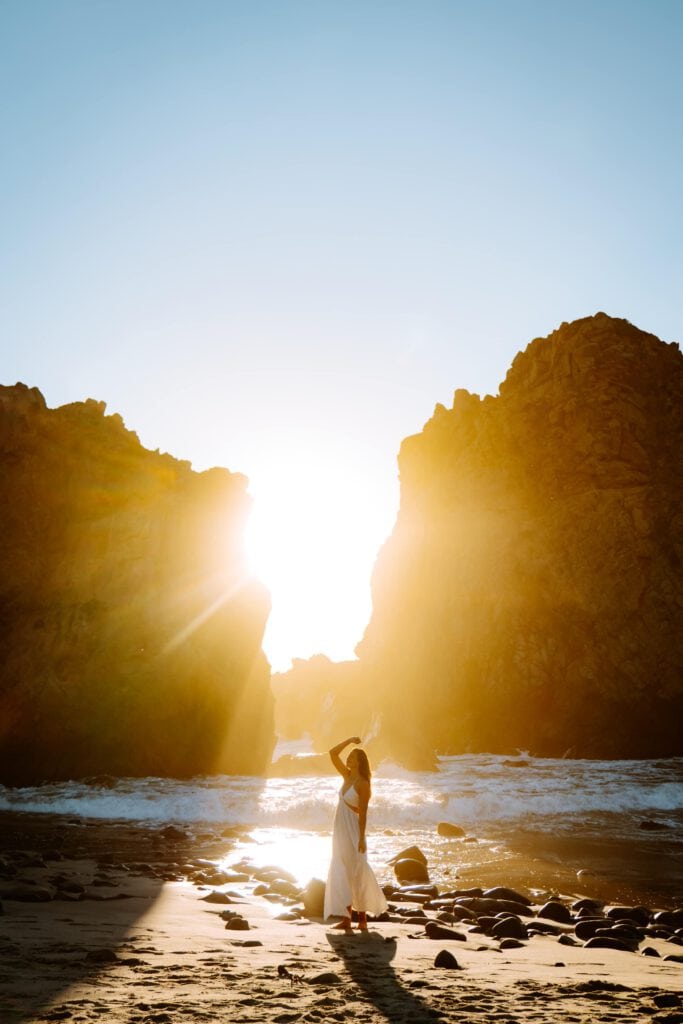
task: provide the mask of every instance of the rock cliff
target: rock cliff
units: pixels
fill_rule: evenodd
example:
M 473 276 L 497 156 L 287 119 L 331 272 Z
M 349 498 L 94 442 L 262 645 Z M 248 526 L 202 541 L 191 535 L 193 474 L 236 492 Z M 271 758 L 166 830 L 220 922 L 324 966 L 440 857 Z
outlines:
M 269 668 L 260 647 L 269 609 L 268 594 L 245 575 L 241 535 L 249 507 L 245 477 L 220 469 L 195 474 L 188 463 L 145 449 L 117 415 L 106 416 L 104 403 L 89 400 L 49 410 L 39 390 L 21 385 L 0 388 L 0 781 L 16 784 L 93 774 L 186 776 L 206 772 L 259 773 L 270 759 L 274 740 Z
M 373 576 L 373 609 L 353 673 L 345 676 L 346 707 L 356 702 L 367 720 L 369 702 L 383 723 L 372 745 L 378 756 L 389 755 L 409 766 L 424 767 L 426 746 L 443 753 L 525 750 L 551 756 L 648 757 L 683 754 L 683 356 L 675 344 L 667 344 L 624 321 L 601 313 L 560 327 L 548 337 L 535 339 L 514 361 L 495 398 L 456 391 L 451 409 L 439 405 L 421 433 L 403 441 L 399 456 L 401 503 L 395 529 L 379 554 Z M 338 736 L 349 731 L 340 720 Z
M 624 321 L 601 313 L 560 327 L 548 337 L 535 339 L 514 361 L 495 398 L 456 391 L 451 410 L 439 406 L 421 433 L 404 441 L 400 451 L 401 505 L 394 532 L 379 556 L 373 579 L 373 615 L 358 653 L 375 686 L 394 744 L 410 746 L 413 729 L 429 737 L 440 751 L 529 749 L 536 754 L 617 757 L 683 754 L 683 409 L 683 358 L 677 344 L 667 344 Z

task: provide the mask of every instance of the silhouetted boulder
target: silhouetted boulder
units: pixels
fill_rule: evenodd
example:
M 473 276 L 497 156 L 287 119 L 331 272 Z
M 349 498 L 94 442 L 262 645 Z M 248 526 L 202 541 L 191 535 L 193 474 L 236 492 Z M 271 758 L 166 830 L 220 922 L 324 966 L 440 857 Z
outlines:
M 219 468 L 196 474 L 188 463 L 144 448 L 118 415 L 106 416 L 104 403 L 90 400 L 50 410 L 39 391 L 20 384 L 0 391 L 0 781 L 16 784 L 88 776 L 91 785 L 106 785 L 107 777 L 125 775 L 189 776 L 208 772 L 261 773 L 269 760 L 275 740 L 268 665 L 260 647 L 269 609 L 268 594 L 246 574 L 242 535 L 250 504 L 246 478 Z

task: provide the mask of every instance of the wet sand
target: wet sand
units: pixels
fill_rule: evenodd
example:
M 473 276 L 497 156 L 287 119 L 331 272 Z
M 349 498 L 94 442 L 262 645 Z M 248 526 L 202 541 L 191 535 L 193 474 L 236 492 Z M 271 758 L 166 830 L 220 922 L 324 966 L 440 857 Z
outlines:
M 306 917 L 294 884 L 246 864 L 240 876 L 221 874 L 215 865 L 240 830 L 193 835 L 173 827 L 165 830 L 5 813 L 0 820 L 0 1020 L 4 1024 L 52 1020 L 134 1022 L 272 1022 L 360 1020 L 364 1022 L 477 1021 L 643 1021 L 671 1024 L 683 1021 L 683 944 L 675 929 L 650 927 L 635 951 L 587 947 L 576 937 L 574 900 L 585 895 L 611 900 L 598 878 L 578 880 L 574 872 L 531 858 L 471 863 L 463 877 L 438 882 L 438 889 L 509 886 L 532 901 L 531 910 L 519 917 L 528 935 L 517 946 L 478 927 L 487 915 L 470 910 L 466 920 L 456 919 L 464 904 L 454 900 L 455 914 L 394 892 L 389 919 L 371 923 L 368 934 L 337 932 L 315 917 Z M 550 896 L 558 896 L 574 921 L 563 924 L 534 915 Z M 436 967 L 435 960 L 443 950 L 455 957 L 458 967 Z M 427 925 L 453 929 L 459 936 L 429 937 Z M 648 904 L 651 911 L 675 907 L 675 901 Z M 534 934 L 535 923 L 553 933 Z M 394 880 L 388 868 L 381 882 Z

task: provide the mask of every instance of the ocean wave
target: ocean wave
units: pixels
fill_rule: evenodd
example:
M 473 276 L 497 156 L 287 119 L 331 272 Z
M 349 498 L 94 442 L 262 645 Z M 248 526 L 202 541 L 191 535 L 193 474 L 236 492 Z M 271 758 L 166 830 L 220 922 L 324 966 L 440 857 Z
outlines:
M 438 772 L 418 773 L 383 765 L 373 779 L 373 796 L 370 813 L 373 829 L 432 830 L 439 821 L 452 821 L 470 831 L 499 823 L 508 827 L 516 823 L 534 827 L 610 815 L 630 820 L 635 816 L 653 816 L 672 827 L 683 827 L 683 761 L 619 762 L 577 762 L 528 759 L 511 768 L 504 758 L 489 755 L 442 759 Z M 182 781 L 156 778 L 111 780 L 105 785 L 70 782 L 15 789 L 0 787 L 0 810 L 26 811 L 125 821 L 204 823 L 327 830 L 330 826 L 339 787 L 338 777 L 263 779 L 248 777 L 208 776 Z

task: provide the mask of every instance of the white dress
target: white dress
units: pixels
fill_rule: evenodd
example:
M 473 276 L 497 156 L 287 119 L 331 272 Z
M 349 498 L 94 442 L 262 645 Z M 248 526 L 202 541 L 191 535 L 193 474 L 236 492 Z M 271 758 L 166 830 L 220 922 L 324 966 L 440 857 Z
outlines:
M 342 784 L 334 821 L 332 849 L 332 855 L 325 892 L 324 917 L 348 915 L 348 907 L 376 916 L 388 909 L 388 904 L 364 853 L 358 851 L 360 832 L 358 814 L 358 794 L 354 785 L 345 791 Z

